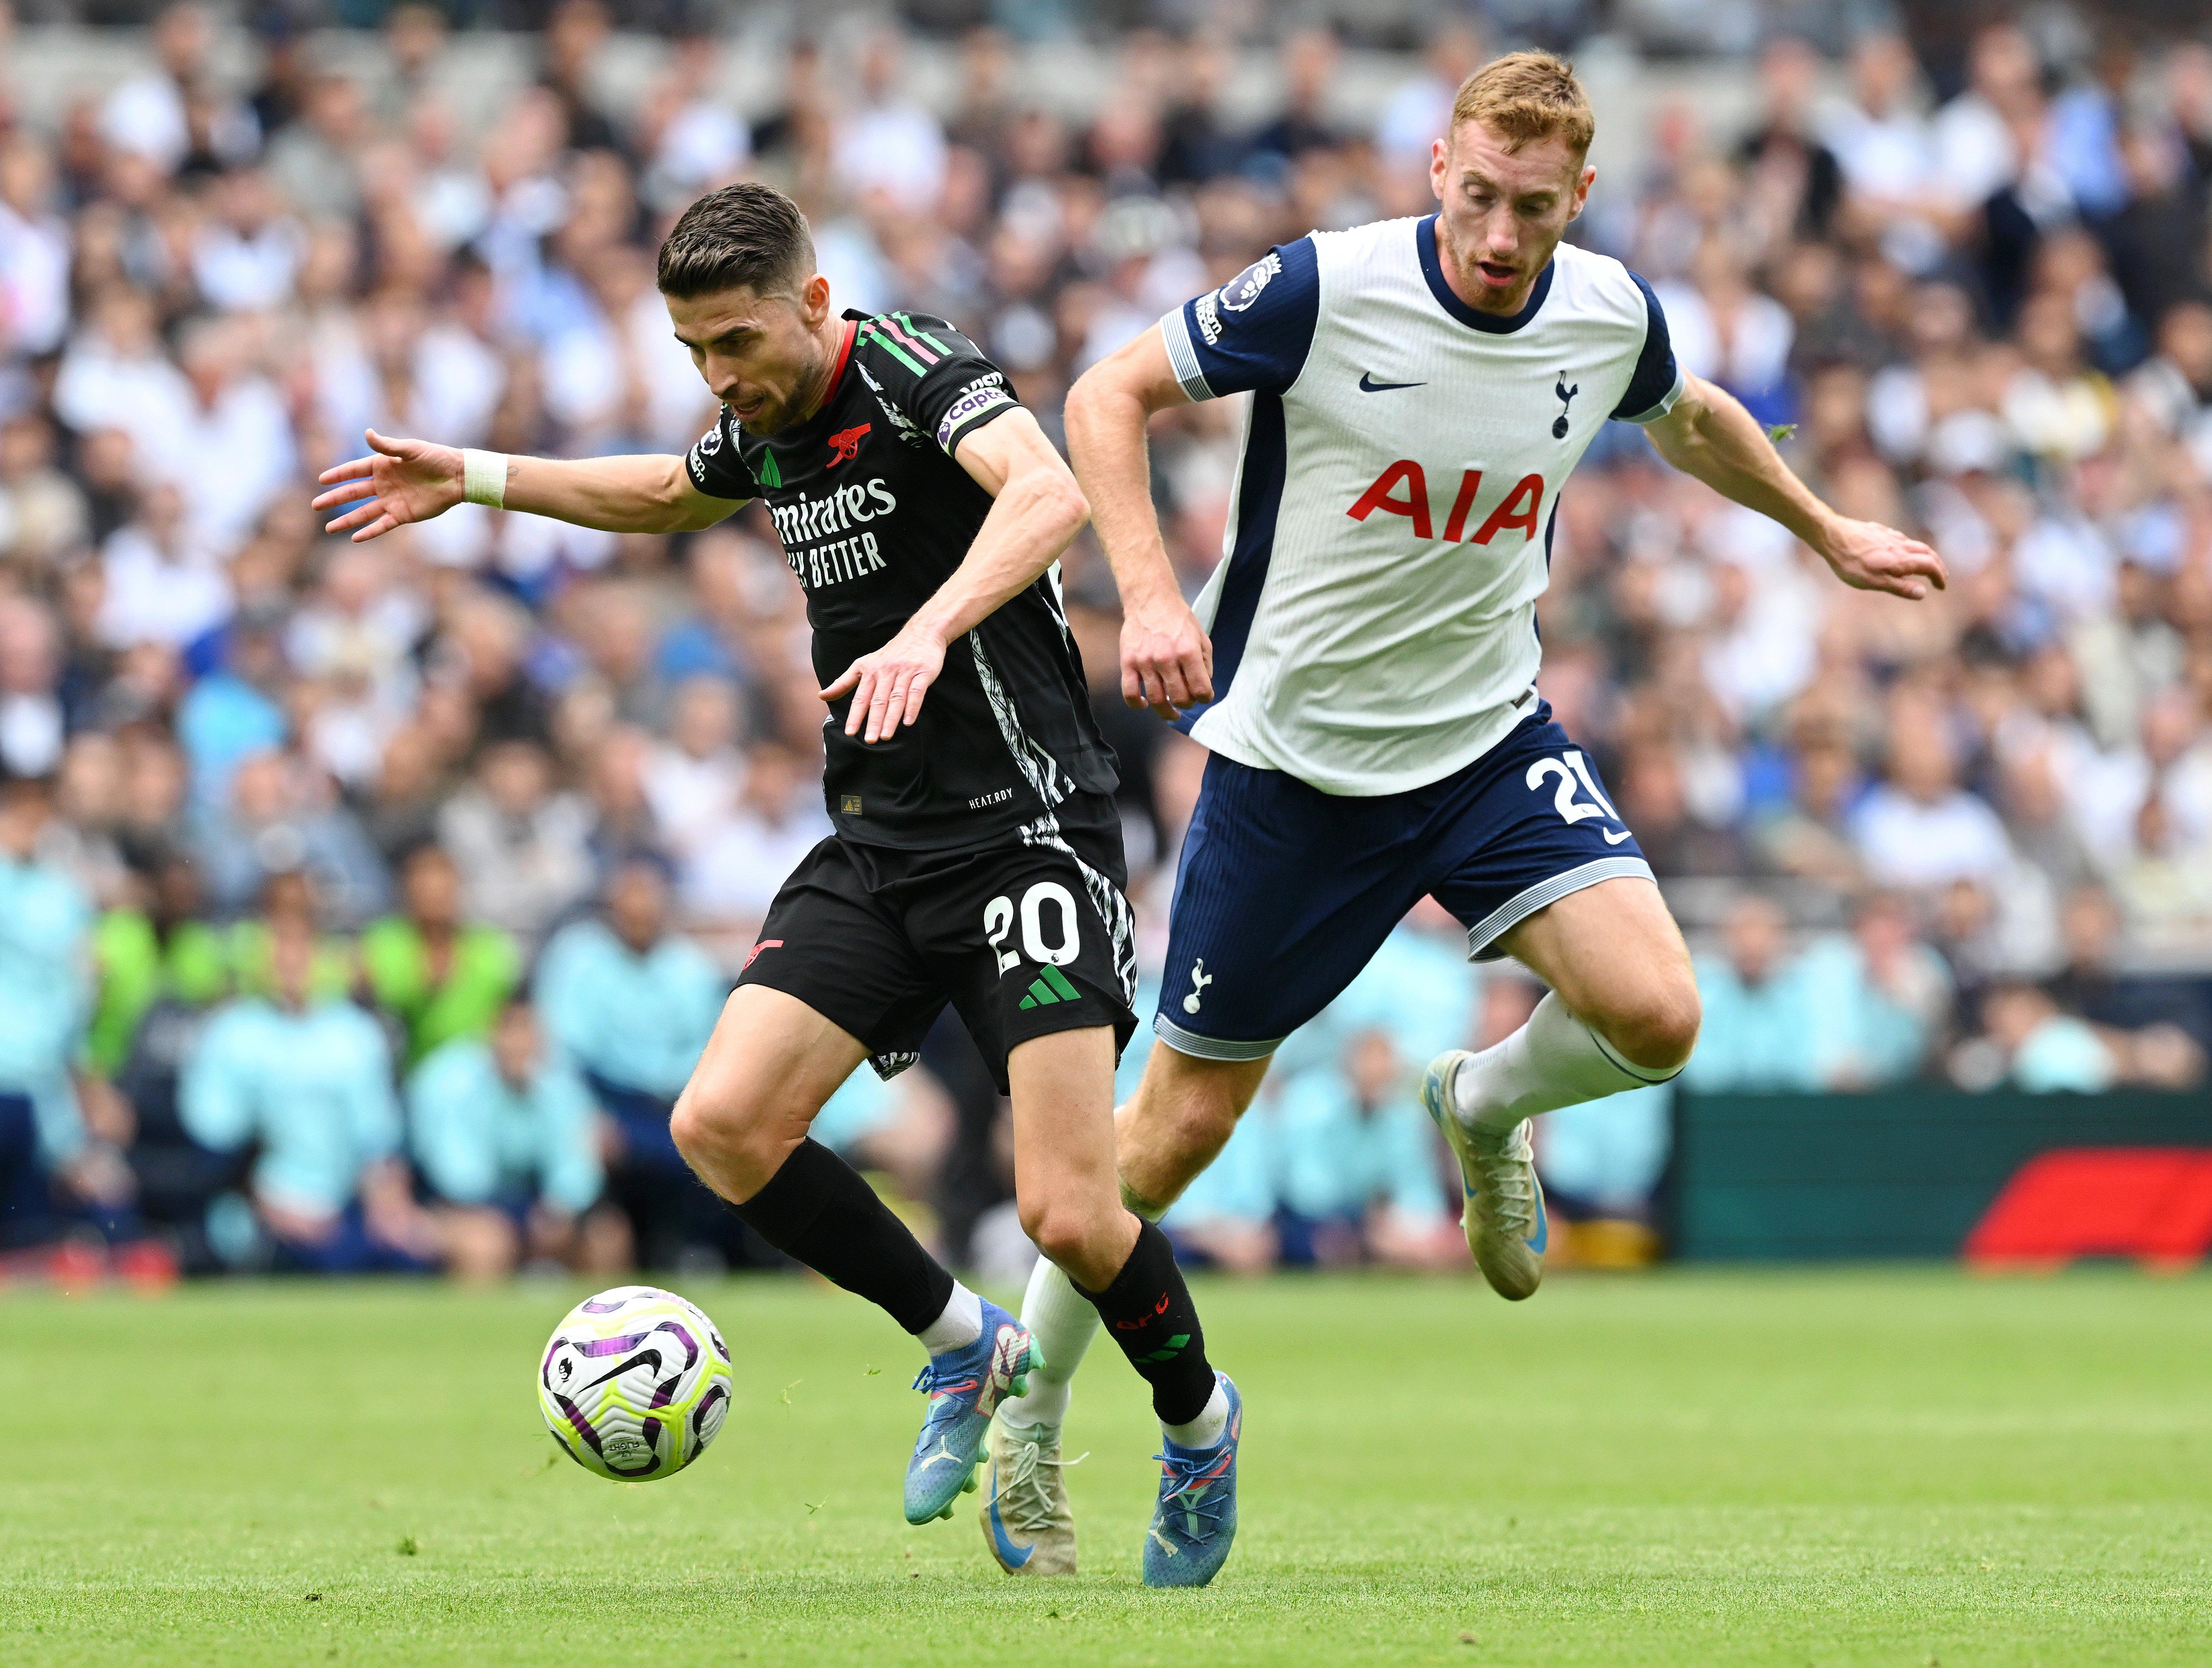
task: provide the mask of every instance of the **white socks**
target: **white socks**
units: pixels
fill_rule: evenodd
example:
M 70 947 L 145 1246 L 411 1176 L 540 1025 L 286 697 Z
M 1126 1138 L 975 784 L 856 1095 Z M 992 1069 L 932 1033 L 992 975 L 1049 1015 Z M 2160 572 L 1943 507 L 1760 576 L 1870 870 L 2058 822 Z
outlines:
M 1652 1071 L 1630 1064 L 1570 1011 L 1555 993 L 1547 992 L 1523 1027 L 1462 1065 L 1453 1082 L 1459 1115 L 1470 1127 L 1493 1136 L 1504 1136 L 1533 1115 L 1629 1089 L 1667 1082 L 1680 1071 Z
M 1226 1392 L 1218 1380 L 1206 1405 L 1194 1420 L 1181 1425 L 1163 1425 L 1164 1433 L 1171 1442 L 1188 1449 L 1213 1448 L 1224 1439 L 1230 1409 Z
M 931 1356 L 973 1345 L 981 1336 L 981 1301 L 977 1295 L 956 1280 L 951 1295 L 940 1316 L 916 1335 Z
M 1042 1424 L 1056 1428 L 1064 1422 L 1070 1398 L 1072 1380 L 1100 1325 L 1097 1308 L 1075 1290 L 1067 1275 L 1048 1259 L 1040 1258 L 1029 1280 L 1020 1316 L 1044 1357 L 1044 1366 L 1029 1373 L 1027 1394 L 1001 1402 L 1002 1415 L 1009 1427 Z

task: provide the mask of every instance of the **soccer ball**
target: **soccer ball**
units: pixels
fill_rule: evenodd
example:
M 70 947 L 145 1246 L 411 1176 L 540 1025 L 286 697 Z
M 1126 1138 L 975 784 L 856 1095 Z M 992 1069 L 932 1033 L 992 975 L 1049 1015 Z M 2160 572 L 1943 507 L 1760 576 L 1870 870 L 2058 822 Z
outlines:
M 720 1332 L 700 1309 L 675 1294 L 647 1286 L 624 1286 L 602 1292 L 577 1305 L 557 1325 L 542 1356 L 538 1390 L 541 1412 L 556 1442 L 583 1467 L 611 1480 L 639 1481 L 669 1477 L 690 1464 L 712 1441 L 726 1413 L 730 1393 L 730 1353 Z

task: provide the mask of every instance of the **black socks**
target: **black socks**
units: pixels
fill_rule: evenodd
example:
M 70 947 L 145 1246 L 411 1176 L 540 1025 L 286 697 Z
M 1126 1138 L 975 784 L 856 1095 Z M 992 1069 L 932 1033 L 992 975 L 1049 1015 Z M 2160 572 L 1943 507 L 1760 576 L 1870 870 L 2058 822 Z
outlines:
M 1166 1235 L 1152 1222 L 1141 1222 L 1139 1237 L 1126 1265 L 1103 1292 L 1075 1289 L 1095 1305 L 1109 1332 L 1152 1389 L 1154 1412 L 1164 1424 L 1177 1426 L 1188 1423 L 1203 1411 L 1216 1389 L 1214 1372 L 1206 1356 L 1202 1331 L 1194 1305 Z
M 765 1186 L 747 1201 L 732 1207 L 764 1240 L 838 1285 L 880 1306 L 909 1333 L 918 1334 L 938 1319 L 952 1296 L 955 1282 L 859 1174 L 829 1149 L 810 1138 L 793 1151 Z
M 764 1240 L 844 1289 L 879 1305 L 908 1333 L 920 1334 L 945 1312 L 956 1283 L 859 1174 L 829 1149 L 810 1138 L 795 1149 L 766 1186 L 734 1210 Z M 1163 1423 L 1180 1427 L 1198 1417 L 1213 1396 L 1215 1383 L 1195 1307 L 1168 1239 L 1155 1224 L 1145 1221 L 1127 1263 L 1103 1292 L 1075 1289 L 1096 1307 L 1108 1331 L 1152 1388 L 1154 1410 Z

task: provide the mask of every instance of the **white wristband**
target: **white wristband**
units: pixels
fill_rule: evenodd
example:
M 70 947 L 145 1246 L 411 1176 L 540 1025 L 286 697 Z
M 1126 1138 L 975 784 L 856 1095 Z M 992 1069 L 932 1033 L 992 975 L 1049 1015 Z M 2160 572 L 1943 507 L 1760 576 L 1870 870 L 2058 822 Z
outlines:
M 509 459 L 507 454 L 477 449 L 463 450 L 465 500 L 468 502 L 495 508 L 503 508 Z

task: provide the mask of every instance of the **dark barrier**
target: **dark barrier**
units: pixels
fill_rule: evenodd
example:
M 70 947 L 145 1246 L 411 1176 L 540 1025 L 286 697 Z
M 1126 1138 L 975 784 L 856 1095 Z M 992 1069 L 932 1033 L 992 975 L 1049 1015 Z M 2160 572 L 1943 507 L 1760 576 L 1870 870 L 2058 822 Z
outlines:
M 2212 1095 L 2131 1092 L 2095 1096 L 1915 1088 L 1863 1095 L 1676 1095 L 1674 1147 L 1664 1195 L 1664 1223 L 1672 1255 L 1700 1260 L 1953 1257 L 2008 1180 L 2029 1159 L 2059 1148 L 2212 1147 Z

